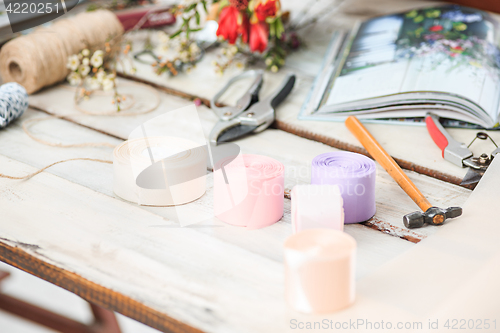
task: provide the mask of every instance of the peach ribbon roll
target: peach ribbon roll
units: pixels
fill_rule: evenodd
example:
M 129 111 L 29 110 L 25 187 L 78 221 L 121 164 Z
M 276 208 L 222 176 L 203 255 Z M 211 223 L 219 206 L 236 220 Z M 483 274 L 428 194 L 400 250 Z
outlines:
M 147 138 L 139 138 L 125 141 L 114 149 L 113 156 L 114 179 L 113 188 L 115 194 L 124 199 L 141 205 L 156 206 L 168 206 L 179 205 L 194 201 L 202 196 L 206 190 L 206 166 L 208 155 L 206 148 L 190 140 L 174 137 L 149 137 Z
M 347 307 L 355 301 L 355 261 L 356 241 L 350 236 L 342 231 L 327 229 L 309 229 L 297 233 L 286 239 L 284 246 L 285 274 L 285 293 L 288 304 L 296 311 L 310 314 L 331 313 Z
M 284 168 L 283 164 L 269 157 L 257 155 L 243 154 L 236 157 L 227 157 L 217 162 L 214 174 L 214 208 L 215 216 L 222 221 L 232 225 L 245 227 L 249 229 L 257 229 L 271 225 L 280 220 L 283 215 L 284 201 Z
M 344 216 L 343 201 L 339 187 L 336 185 L 297 185 L 292 189 L 291 196 L 291 209 L 292 229 L 294 233 L 307 229 L 320 228 L 324 228 L 338 230 L 342 231 L 344 224 Z

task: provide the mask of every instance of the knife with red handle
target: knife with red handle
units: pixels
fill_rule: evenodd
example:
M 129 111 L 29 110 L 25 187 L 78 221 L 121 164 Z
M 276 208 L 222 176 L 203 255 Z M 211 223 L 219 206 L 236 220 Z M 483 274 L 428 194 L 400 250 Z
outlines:
M 170 12 L 170 8 L 162 6 L 162 7 L 145 7 L 131 9 L 115 12 L 116 16 L 122 24 L 126 32 L 132 29 L 147 15 L 144 22 L 140 27 L 140 29 L 146 29 L 157 28 L 174 24 L 176 20 L 175 16 Z

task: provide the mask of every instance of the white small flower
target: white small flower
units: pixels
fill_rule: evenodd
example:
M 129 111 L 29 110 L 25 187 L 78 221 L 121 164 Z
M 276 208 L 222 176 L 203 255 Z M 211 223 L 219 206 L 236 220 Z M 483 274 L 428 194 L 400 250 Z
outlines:
M 161 44 L 168 44 L 169 42 L 170 37 L 164 32 L 163 31 L 159 31 L 158 34 L 158 39 Z
M 114 81 L 108 78 L 105 78 L 102 83 L 103 90 L 106 91 L 112 90 L 114 87 Z
M 272 59 L 271 58 L 267 58 L 265 61 L 265 63 L 268 67 L 269 66 L 272 64 Z
M 106 75 L 104 71 L 102 71 L 102 70 L 98 72 L 95 77 L 96 77 L 97 80 L 101 85 L 103 81 L 105 77 L 105 75 Z
M 79 85 L 81 82 L 82 81 L 80 76 L 79 74 L 75 72 L 71 72 L 68 76 L 67 79 L 70 84 L 70 85 L 75 86 Z
M 92 90 L 96 90 L 101 88 L 101 85 L 95 77 L 92 78 L 88 77 L 87 76 L 86 83 Z
M 179 54 L 180 61 L 181 60 L 183 62 L 188 62 L 189 60 L 189 55 L 187 51 L 184 51 Z
M 275 73 L 278 72 L 278 67 L 275 65 L 274 64 L 271 68 L 271 71 Z
M 69 57 L 68 56 L 67 68 L 71 69 L 73 71 L 77 70 L 77 69 L 80 64 L 80 62 L 77 55 L 73 55 Z
M 86 77 L 90 71 L 90 67 L 89 66 L 81 65 L 78 70 L 80 75 L 83 77 Z
M 95 51 L 90 60 L 90 64 L 91 63 L 93 67 L 98 68 L 103 64 L 103 51 L 99 50 Z
M 83 65 L 88 66 L 90 63 L 89 58 L 85 57 L 87 58 L 83 58 L 82 63 Z
M 90 51 L 88 49 L 84 49 L 82 52 L 82 55 L 86 57 L 88 57 L 90 55 Z
M 192 43 L 189 47 L 190 52 L 196 54 L 200 51 L 200 49 L 196 43 Z

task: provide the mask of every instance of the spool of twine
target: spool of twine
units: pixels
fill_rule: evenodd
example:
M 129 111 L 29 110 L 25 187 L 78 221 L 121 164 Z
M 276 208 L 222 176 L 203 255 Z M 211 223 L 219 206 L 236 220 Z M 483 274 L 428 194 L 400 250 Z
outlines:
M 16 82 L 24 86 L 29 94 L 33 93 L 44 87 L 49 86 L 64 79 L 69 74 L 69 70 L 66 66 L 68 57 L 79 52 L 85 48 L 101 47 L 105 42 L 122 35 L 124 31 L 120 22 L 113 12 L 105 10 L 97 10 L 99 11 L 81 13 L 71 18 L 58 20 L 48 27 L 41 27 L 29 34 L 12 40 L 3 46 L 0 52 L 0 73 L 4 82 Z

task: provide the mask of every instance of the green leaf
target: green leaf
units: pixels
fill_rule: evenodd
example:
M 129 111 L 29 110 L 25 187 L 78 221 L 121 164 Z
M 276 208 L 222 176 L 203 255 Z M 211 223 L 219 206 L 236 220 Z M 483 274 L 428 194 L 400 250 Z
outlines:
M 265 19 L 266 23 L 267 23 L 271 25 L 271 24 L 276 23 L 274 22 L 278 19 L 273 17 L 272 17 L 268 17 Z
M 276 34 L 276 27 L 274 23 L 273 23 L 269 25 L 270 29 L 270 34 L 271 36 L 275 36 Z
M 285 30 L 282 21 L 280 17 L 278 20 L 277 18 L 275 22 L 276 28 L 276 36 L 277 38 L 281 38 L 282 35 Z
M 201 1 L 203 7 L 205 12 L 206 13 L 208 14 L 207 4 L 206 1 L 202 0 L 204 1 Z
M 182 29 L 179 29 L 179 30 L 174 33 L 175 34 L 170 35 L 170 39 L 172 39 L 178 36 L 182 31 Z
M 413 10 L 409 12 L 406 15 L 407 18 L 414 18 L 418 15 L 418 11 L 417 10 Z
M 188 12 L 194 9 L 194 7 L 195 9 L 198 3 L 197 2 L 192 4 L 184 11 L 187 12 Z
M 196 32 L 202 30 L 202 28 L 197 28 L 193 29 L 190 29 L 191 32 Z
M 422 15 L 420 15 L 416 17 L 412 20 L 416 23 L 419 23 L 423 21 L 424 20 L 424 16 Z
M 198 11 L 196 11 L 195 14 L 196 24 L 199 25 L 200 23 L 200 15 Z

